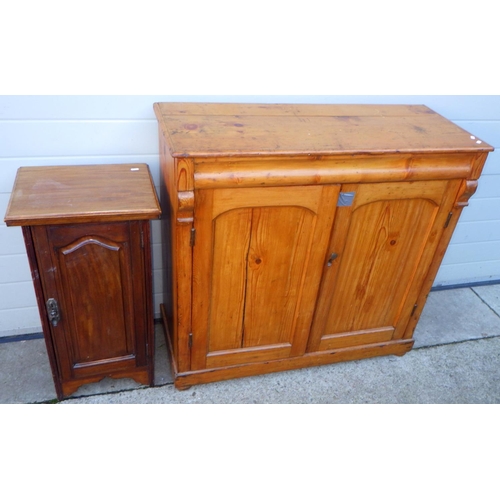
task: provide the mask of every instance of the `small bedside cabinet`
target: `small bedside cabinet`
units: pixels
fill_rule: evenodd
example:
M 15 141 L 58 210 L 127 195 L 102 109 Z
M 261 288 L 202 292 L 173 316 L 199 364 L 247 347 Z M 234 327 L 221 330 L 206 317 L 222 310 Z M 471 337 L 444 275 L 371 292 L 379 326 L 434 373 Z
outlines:
M 150 237 L 150 219 L 160 218 L 161 212 L 148 166 L 144 164 L 20 167 L 5 217 L 6 226 L 22 226 L 47 348 L 58 399 L 66 398 L 84 384 L 98 381 L 104 377 L 131 378 L 142 384 L 153 385 L 153 361 L 154 339 Z

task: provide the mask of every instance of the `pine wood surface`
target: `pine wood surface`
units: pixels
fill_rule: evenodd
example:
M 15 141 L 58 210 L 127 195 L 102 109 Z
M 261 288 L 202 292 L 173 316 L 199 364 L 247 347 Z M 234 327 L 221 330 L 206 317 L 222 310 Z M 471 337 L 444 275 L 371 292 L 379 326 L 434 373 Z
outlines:
M 324 257 L 334 215 L 339 186 L 309 186 L 298 188 L 253 188 L 249 189 L 200 191 L 195 209 L 195 225 L 197 232 L 193 260 L 193 301 L 197 306 L 193 311 L 193 329 L 197 334 L 193 339 L 191 370 L 224 365 L 301 355 L 305 352 L 316 296 L 320 283 Z
M 4 222 L 9 226 L 72 223 L 102 221 L 137 220 L 159 218 L 161 211 L 148 166 L 143 164 L 25 167 L 19 167 Z
M 162 208 L 162 232 L 164 267 L 164 305 L 167 311 L 163 318 L 168 318 L 169 324 L 166 331 L 170 332 L 172 345 L 176 355 L 176 365 L 180 371 L 186 371 L 190 369 L 191 361 L 191 350 L 189 344 L 189 335 L 191 331 L 192 301 L 192 248 L 191 244 L 194 202 L 192 166 L 190 160 L 184 160 L 174 159 L 170 154 L 163 136 L 160 132 L 159 137 L 161 179 L 160 189 Z M 184 194 L 193 202 L 186 207 Z
M 466 178 L 471 177 L 476 155 L 472 154 L 397 154 L 372 156 L 366 155 L 304 156 L 277 157 L 273 156 L 256 158 L 252 157 L 240 157 L 197 158 L 193 159 L 194 185 L 196 189 L 279 186 L 344 183 L 349 182 L 377 182 L 381 179 L 386 181 L 431 180 Z
M 462 209 L 472 195 L 491 147 L 424 106 L 236 105 L 165 103 L 155 105 L 159 126 L 162 173 L 162 206 L 164 211 L 165 259 L 169 262 L 165 300 L 162 311 L 171 352 L 176 387 L 185 388 L 192 384 L 386 354 L 405 354 L 413 345 L 412 335 Z M 352 206 L 337 206 L 338 193 L 354 192 Z
M 379 342 L 402 337 L 411 314 L 428 267 L 432 259 L 449 212 L 452 208 L 461 181 L 442 181 L 405 183 L 352 184 L 343 186 L 343 191 L 355 193 L 353 204 L 349 207 L 339 207 L 328 253 L 339 255 L 325 271 L 309 345 L 309 351 L 359 344 L 364 336 L 367 342 Z
M 472 139 L 470 134 L 425 106 L 383 105 L 295 105 L 183 103 L 155 103 L 154 109 L 172 156 L 177 157 L 250 156 L 273 155 L 303 155 L 370 154 L 416 152 L 469 152 L 492 151 L 491 146 L 477 138 Z

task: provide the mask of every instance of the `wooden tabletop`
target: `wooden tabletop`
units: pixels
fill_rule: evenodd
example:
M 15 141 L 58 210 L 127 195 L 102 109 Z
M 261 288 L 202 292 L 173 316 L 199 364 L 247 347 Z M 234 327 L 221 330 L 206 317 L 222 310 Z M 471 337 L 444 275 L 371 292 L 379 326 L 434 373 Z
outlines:
M 155 103 L 154 108 L 158 121 L 169 146 L 172 157 L 185 157 L 291 155 L 377 154 L 396 152 L 458 152 L 493 151 L 492 147 L 425 106 L 419 105 L 299 105 L 184 103 Z
M 138 220 L 159 218 L 161 211 L 147 164 L 120 164 L 114 165 L 63 166 L 29 167 L 19 167 L 5 218 L 6 226 L 16 226 L 130 220 Z

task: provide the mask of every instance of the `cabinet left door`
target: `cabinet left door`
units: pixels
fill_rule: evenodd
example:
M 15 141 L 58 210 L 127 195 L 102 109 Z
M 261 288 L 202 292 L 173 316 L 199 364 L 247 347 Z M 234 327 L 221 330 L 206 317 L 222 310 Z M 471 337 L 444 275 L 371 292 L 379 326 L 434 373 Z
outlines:
M 191 357 L 191 370 L 200 370 L 255 363 L 301 356 L 305 351 L 339 191 L 339 185 L 316 186 L 248 188 L 201 190 L 196 195 L 194 226 L 196 237 L 193 254 L 193 325 Z
M 148 364 L 148 335 L 145 275 L 142 241 L 143 221 L 95 224 L 37 226 L 31 227 L 45 303 L 51 299 L 55 318 L 49 318 L 50 332 L 56 353 L 57 363 L 62 381 L 78 386 L 78 381 L 97 379 L 120 372 L 120 377 L 129 372 L 129 376 L 141 382 L 147 382 L 139 376 Z M 65 392 L 73 392 L 69 386 Z

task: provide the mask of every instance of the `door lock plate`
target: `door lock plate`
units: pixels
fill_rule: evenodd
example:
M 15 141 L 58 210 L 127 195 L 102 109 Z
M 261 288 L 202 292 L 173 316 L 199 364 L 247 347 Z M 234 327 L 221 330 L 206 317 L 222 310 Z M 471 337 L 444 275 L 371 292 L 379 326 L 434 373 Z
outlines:
M 57 301 L 53 298 L 49 298 L 46 303 L 47 312 L 49 319 L 51 322 L 52 326 L 57 326 L 57 325 L 60 320 L 60 314 L 59 307 Z

